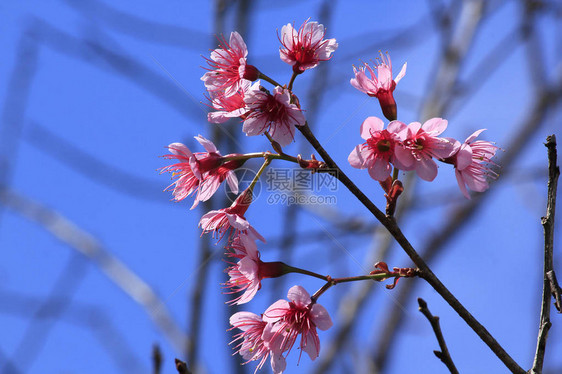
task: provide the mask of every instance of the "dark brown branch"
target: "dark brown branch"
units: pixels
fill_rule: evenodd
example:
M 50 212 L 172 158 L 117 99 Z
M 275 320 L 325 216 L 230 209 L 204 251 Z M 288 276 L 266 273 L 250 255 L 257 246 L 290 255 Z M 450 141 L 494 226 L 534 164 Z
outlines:
M 152 349 L 152 353 L 153 373 L 155 374 L 159 374 L 161 373 L 162 361 L 163 361 L 162 354 L 160 348 L 158 344 L 154 344 Z
M 438 341 L 441 351 L 433 351 L 436 357 L 440 359 L 447 367 L 452 374 L 457 374 L 459 373 L 454 364 L 451 357 L 449 352 L 440 327 L 439 320 L 439 316 L 433 316 L 429 310 L 426 302 L 422 298 L 418 298 L 419 310 L 423 315 L 427 318 L 431 325 L 435 335 Z
M 557 184 L 560 173 L 557 163 L 556 140 L 555 134 L 547 137 L 547 143 L 545 144 L 548 149 L 549 172 L 546 215 L 541 220 L 544 232 L 544 259 L 543 286 L 541 310 L 539 328 L 536 351 L 531 372 L 537 374 L 542 373 L 548 333 L 551 326 L 550 317 L 550 310 L 551 296 L 558 286 L 554 283 L 554 289 L 551 289 L 551 280 L 554 280 L 553 259 L 554 218 L 555 214 Z M 548 273 L 552 274 L 549 280 Z
M 328 166 L 328 168 L 334 170 L 330 173 L 344 184 L 349 191 L 372 213 L 390 233 L 418 268 L 420 269 L 421 277 L 426 280 L 473 330 L 496 355 L 504 364 L 510 370 L 515 373 L 526 373 L 511 357 L 487 330 L 484 326 L 479 323 L 472 315 L 439 280 L 409 242 L 404 235 L 392 217 L 386 217 L 372 202 L 346 175 L 333 160 L 324 149 L 310 130 L 307 124 L 303 125 L 298 128 L 319 154 Z
M 185 362 L 182 361 L 176 358 L 175 361 L 176 370 L 177 370 L 179 374 L 191 374 Z
M 550 283 L 550 287 L 552 294 L 552 295 L 555 300 L 555 306 L 558 312 L 562 314 L 562 302 L 561 297 L 562 291 L 557 280 L 554 270 L 550 270 L 546 274 Z

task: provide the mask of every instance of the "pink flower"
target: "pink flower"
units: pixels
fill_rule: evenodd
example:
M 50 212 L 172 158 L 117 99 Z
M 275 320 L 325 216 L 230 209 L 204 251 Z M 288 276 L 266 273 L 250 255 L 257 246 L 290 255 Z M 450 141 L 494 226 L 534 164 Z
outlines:
M 258 80 L 245 95 L 245 102 L 250 110 L 243 124 L 243 130 L 247 136 L 262 135 L 265 131 L 269 131 L 271 137 L 281 145 L 288 145 L 294 139 L 295 127 L 304 125 L 306 120 L 300 108 L 295 104 L 291 103 L 291 97 L 289 91 L 280 87 L 275 87 L 273 94 L 260 90 L 260 84 Z
M 284 48 L 280 48 L 280 58 L 285 62 L 292 66 L 295 73 L 299 74 L 308 69 L 316 67 L 320 61 L 325 61 L 330 59 L 333 52 L 337 49 L 338 45 L 335 39 L 323 39 L 325 35 L 325 30 L 323 25 L 316 22 L 309 22 L 306 20 L 297 31 L 290 23 L 282 27 L 281 31 L 281 35 L 279 39 Z
M 230 279 L 224 285 L 231 289 L 231 293 L 243 292 L 241 295 L 229 302 L 231 304 L 243 304 L 250 301 L 261 287 L 260 266 L 262 263 L 255 241 L 244 235 L 239 235 L 234 238 L 229 249 L 228 256 L 238 258 L 239 262 L 230 266 L 227 270 Z
M 223 123 L 232 118 L 243 117 L 249 110 L 244 102 L 245 92 L 249 90 L 250 86 L 250 82 L 244 79 L 240 84 L 240 89 L 235 93 L 229 96 L 225 95 L 224 91 L 214 91 L 210 93 L 212 105 L 216 111 L 208 113 L 208 121 L 212 123 Z
M 475 132 L 465 140 L 456 154 L 450 157 L 451 161 L 455 166 L 455 173 L 459 187 L 466 198 L 470 199 L 467 187 L 472 191 L 483 192 L 489 188 L 488 181 L 489 177 L 493 179 L 497 178 L 497 174 L 490 169 L 489 165 L 494 164 L 491 160 L 499 148 L 487 141 L 480 140 L 476 141 L 474 140 L 486 129 L 482 129 Z
M 229 293 L 236 293 L 243 292 L 241 295 L 229 302 L 231 304 L 243 304 L 251 301 L 261 286 L 261 280 L 267 278 L 278 277 L 285 274 L 284 268 L 284 264 L 280 262 L 264 262 L 260 260 L 260 254 L 255 243 L 255 240 L 245 235 L 237 235 L 231 241 L 227 249 L 227 256 L 231 258 L 235 258 L 239 260 L 236 264 L 232 263 L 230 267 L 226 270 L 229 276 L 229 280 L 224 285 L 231 290 Z
M 366 62 L 359 68 L 353 67 L 354 71 L 355 77 L 350 80 L 351 85 L 360 91 L 378 99 L 385 117 L 390 120 L 396 120 L 397 116 L 397 112 L 396 103 L 393 96 L 393 92 L 397 83 L 405 76 L 407 64 L 405 63 L 396 78 L 392 80 L 392 66 L 390 58 L 387 53 L 386 57 L 380 52 L 380 61 L 372 68 Z M 369 72 L 370 77 L 367 76 L 366 71 Z
M 252 198 L 251 196 L 252 192 L 246 189 L 242 194 L 240 194 L 230 207 L 218 210 L 211 211 L 202 216 L 199 225 L 203 230 L 202 234 L 213 232 L 213 237 L 217 237 L 220 241 L 229 230 L 235 236 L 241 233 L 255 239 L 265 242 L 265 240 L 249 223 L 245 218 L 244 215 L 250 205 Z
M 402 170 L 416 170 L 417 175 L 424 180 L 431 181 L 436 177 L 438 169 L 437 165 L 432 158 L 445 159 L 455 152 L 460 147 L 460 143 L 453 139 L 441 138 L 437 137 L 447 128 L 447 121 L 440 118 L 434 118 L 427 121 L 422 125 L 418 122 L 410 123 L 406 129 L 401 134 L 403 147 L 396 148 L 396 158 L 402 165 Z
M 211 59 L 206 59 L 210 67 L 209 71 L 202 76 L 201 80 L 204 81 L 206 88 L 209 92 L 219 91 L 223 92 L 227 96 L 234 95 L 240 88 L 242 79 L 256 80 L 259 73 L 256 68 L 246 63 L 246 59 L 248 52 L 246 45 L 241 36 L 236 32 L 232 32 L 230 36 L 230 40 L 228 43 L 223 37 L 219 41 L 219 47 L 211 52 Z
M 398 121 L 393 121 L 388 125 L 387 129 L 383 129 L 383 121 L 376 117 L 368 117 L 362 124 L 360 130 L 361 136 L 366 142 L 356 146 L 347 159 L 353 168 L 363 169 L 368 168 L 369 175 L 374 179 L 380 181 L 384 181 L 390 176 L 392 167 L 391 163 L 395 162 L 395 149 L 400 146 L 400 138 L 398 134 L 406 128 L 406 125 Z
M 238 181 L 233 170 L 241 166 L 243 162 L 237 161 L 230 161 L 224 162 L 224 158 L 220 154 L 212 142 L 199 135 L 195 139 L 205 148 L 207 152 L 192 153 L 189 148 L 180 143 L 172 143 L 168 147 L 171 154 L 162 156 L 167 159 L 175 159 L 179 161 L 178 163 L 162 168 L 161 172 L 171 172 L 173 176 L 177 180 L 165 189 L 168 190 L 173 187 L 173 193 L 175 201 L 180 201 L 197 192 L 194 203 L 191 209 L 195 208 L 200 201 L 205 201 L 211 198 L 217 190 L 222 182 L 226 179 L 232 191 L 236 193 L 238 190 Z
M 243 340 L 234 347 L 240 355 L 245 359 L 247 363 L 251 361 L 260 361 L 255 372 L 262 368 L 269 355 L 271 357 L 270 362 L 274 373 L 277 374 L 281 373 L 285 370 L 286 362 L 282 354 L 279 343 L 280 339 L 264 339 L 264 331 L 268 325 L 260 316 L 249 312 L 238 312 L 230 317 L 230 325 L 243 331 L 235 335 L 232 343 Z
M 317 331 L 317 328 L 321 330 L 327 330 L 333 325 L 332 321 L 326 309 L 319 304 L 313 303 L 307 291 L 302 286 L 293 286 L 288 292 L 288 299 L 291 301 L 279 300 L 270 306 L 265 312 L 263 316 L 264 321 L 272 324 L 268 331 L 264 336 L 272 336 L 276 338 L 283 335 L 283 341 L 281 347 L 282 351 L 290 351 L 296 341 L 299 334 L 301 335 L 300 348 L 307 353 L 312 360 L 317 359 L 320 348 L 320 343 Z

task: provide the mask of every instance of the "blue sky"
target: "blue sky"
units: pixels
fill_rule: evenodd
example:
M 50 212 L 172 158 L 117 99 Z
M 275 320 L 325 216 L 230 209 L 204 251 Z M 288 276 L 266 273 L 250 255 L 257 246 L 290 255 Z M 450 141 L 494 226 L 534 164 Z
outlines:
M 191 202 L 173 203 L 163 189 L 170 183 L 168 176 L 156 171 L 167 164 L 161 157 L 169 143 L 180 141 L 196 149 L 193 135 L 212 136 L 213 126 L 206 121 L 205 91 L 200 78 L 214 35 L 212 1 L 125 1 L 69 1 L 2 2 L 0 42 L 5 53 L 0 62 L 2 112 L 0 152 L 10 189 L 40 205 L 54 210 L 88 234 L 147 283 L 164 302 L 168 311 L 181 330 L 187 329 L 191 307 L 187 304 L 198 274 L 199 218 L 205 213 L 202 208 L 190 211 Z M 91 373 L 150 372 L 151 345 L 158 342 L 164 354 L 164 372 L 173 372 L 173 357 L 183 357 L 142 308 L 97 267 L 14 208 L 0 209 L 0 289 L 3 305 L 0 309 L 0 371 L 8 371 L 8 358 L 24 373 Z M 396 91 L 400 120 L 407 123 L 421 120 L 420 108 L 434 79 L 440 42 L 427 2 L 400 2 L 340 1 L 334 5 L 330 19 L 319 18 L 319 1 L 288 1 L 280 6 L 257 0 L 250 9 L 247 37 L 249 61 L 278 81 L 287 83 L 292 70 L 278 58 L 277 30 L 290 21 L 300 24 L 309 17 L 328 25 L 328 37 L 335 37 L 340 45 L 327 69 L 327 85 L 313 126 L 318 137 L 347 174 L 382 208 L 385 200 L 378 185 L 363 171 L 351 168 L 346 162 L 349 151 L 360 142 L 359 127 L 366 116 L 382 116 L 377 102 L 351 88 L 352 64 L 377 58 L 379 50 L 390 52 L 396 71 L 407 60 L 409 70 Z M 432 266 L 439 277 L 524 368 L 530 367 L 536 340 L 541 283 L 542 217 L 545 207 L 546 135 L 561 132 L 559 106 L 530 137 L 509 172 L 502 176 L 475 217 L 451 240 Z M 526 48 L 516 43 L 497 58 L 503 63 L 488 76 L 485 69 L 494 63 L 484 59 L 517 29 L 521 10 L 518 2 L 497 3 L 485 18 L 461 67 L 460 80 L 479 89 L 453 103 L 444 117 L 450 121 L 445 135 L 462 140 L 477 129 L 488 128 L 483 137 L 506 149 L 537 96 Z M 395 294 L 404 282 L 420 282 L 415 293 L 428 301 L 431 312 L 439 316 L 451 353 L 461 373 L 505 372 L 500 362 L 437 294 L 420 280 L 405 280 L 394 291 L 377 290 L 363 308 L 349 345 L 357 350 L 357 359 L 371 355 L 385 314 L 396 302 Z M 298 210 L 296 230 L 299 243 L 291 255 L 290 263 L 336 277 L 365 273 L 364 257 L 380 237 L 371 235 L 323 236 L 340 231 L 310 206 Z M 435 182 L 416 182 L 416 208 L 404 219 L 404 232 L 419 249 L 447 222 L 448 213 L 465 202 L 457 187 L 453 171 L 443 165 Z M 224 263 L 220 261 L 221 245 L 217 245 L 210 267 L 202 323 L 201 362 L 209 373 L 229 372 L 232 368 L 226 321 L 230 312 L 220 288 Z M 392 371 L 446 372 L 444 367 L 431 353 L 438 346 L 428 324 L 412 302 L 405 305 L 405 323 L 389 361 Z M 270 244 L 259 246 L 264 260 L 275 261 L 284 256 L 277 245 L 284 223 L 285 206 L 267 204 L 265 190 L 248 211 L 247 217 Z M 560 20 L 544 14 L 537 29 L 550 82 L 560 68 Z M 311 294 L 322 285 L 319 281 L 290 276 L 275 288 L 267 280 L 256 299 L 241 308 L 258 314 L 295 284 L 302 284 Z M 336 205 L 322 206 L 339 218 L 374 223 L 366 210 L 340 185 Z M 545 367 L 561 368 L 562 333 L 559 316 L 554 314 Z M 336 329 L 343 296 L 356 291 L 355 285 L 341 285 L 329 291 L 320 301 L 331 313 Z M 256 152 L 270 149 L 265 138 L 239 135 L 239 145 L 232 145 L 231 152 Z M 312 73 L 300 76 L 294 87 L 304 109 L 309 105 Z M 62 300 L 63 308 L 52 318 L 37 315 L 44 300 Z M 383 259 L 393 266 L 410 266 L 408 258 L 396 247 Z M 305 356 L 296 368 L 297 350 L 289 357 L 288 374 L 315 367 Z M 235 29 L 235 8 L 228 8 L 224 20 L 224 34 Z M 298 137 L 286 153 L 311 153 Z M 341 373 L 355 364 L 347 355 L 332 370 Z M 322 347 L 327 347 L 334 331 L 321 333 Z M 404 27 L 411 31 L 397 41 L 390 37 Z M 311 232 L 320 232 L 321 240 L 307 240 Z M 29 343 L 30 331 L 38 336 L 36 345 Z M 278 162 L 275 167 L 293 167 Z

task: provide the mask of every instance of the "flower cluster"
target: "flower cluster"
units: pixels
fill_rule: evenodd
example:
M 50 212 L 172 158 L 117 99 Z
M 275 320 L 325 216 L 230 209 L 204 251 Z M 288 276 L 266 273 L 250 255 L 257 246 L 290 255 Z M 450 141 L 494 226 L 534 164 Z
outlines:
M 271 361 L 271 365 L 274 373 L 282 373 L 286 366 L 285 357 L 291 350 L 300 334 L 301 337 L 299 348 L 308 354 L 312 361 L 318 357 L 320 345 L 317 329 L 326 330 L 332 326 L 332 321 L 326 309 L 321 305 L 313 302 L 305 289 L 300 286 L 293 286 L 288 292 L 288 300 L 278 300 L 268 308 L 261 316 L 248 312 L 237 312 L 230 319 L 230 325 L 242 331 L 236 335 L 234 341 L 240 341 L 236 347 L 237 351 L 247 362 L 254 361 L 259 361 L 257 369 L 261 368 L 269 356 Z
M 296 126 L 303 126 L 306 120 L 299 105 L 290 89 L 276 84 L 272 92 L 263 87 L 259 78 L 270 79 L 262 74 L 253 66 L 247 64 L 247 47 L 239 33 L 232 32 L 229 43 L 222 39 L 219 48 L 215 49 L 208 60 L 209 70 L 202 78 L 210 95 L 212 106 L 216 111 L 209 113 L 208 118 L 211 123 L 221 123 L 231 118 L 239 118 L 243 120 L 242 131 L 248 136 L 260 135 L 267 132 L 279 145 L 284 146 L 293 142 Z M 328 60 L 338 46 L 335 39 L 324 39 L 325 33 L 324 25 L 307 21 L 297 30 L 290 24 L 283 26 L 279 39 L 283 46 L 280 50 L 281 59 L 292 66 L 295 75 L 317 66 L 319 62 Z
M 392 80 L 392 67 L 390 57 L 381 54 L 380 62 L 373 70 L 367 63 L 361 68 L 354 68 L 355 78 L 351 79 L 351 85 L 364 93 L 378 98 L 384 115 L 391 121 L 385 129 L 383 121 L 375 116 L 369 117 L 361 124 L 360 133 L 365 142 L 356 146 L 347 158 L 352 168 L 367 169 L 370 176 L 377 181 L 384 182 L 391 176 L 392 170 L 415 171 L 420 178 L 426 181 L 432 181 L 436 178 L 438 171 L 436 160 L 454 165 L 458 183 L 465 197 L 470 198 L 467 187 L 476 192 L 485 191 L 488 187 L 488 179 L 498 176 L 490 169 L 491 160 L 498 148 L 488 141 L 473 141 L 484 129 L 477 131 L 462 144 L 456 139 L 439 137 L 447 127 L 447 120 L 440 118 L 432 118 L 423 123 L 413 122 L 408 125 L 396 119 L 397 113 L 396 103 L 393 97 L 393 92 L 398 82 L 405 75 L 406 63 L 396 78 Z M 371 78 L 367 77 L 364 71 L 370 71 Z
M 234 296 L 228 303 L 240 305 L 250 302 L 261 288 L 263 279 L 279 277 L 289 273 L 298 273 L 321 279 L 327 283 L 312 296 L 302 287 L 296 284 L 288 292 L 288 300 L 277 300 L 260 315 L 244 311 L 233 314 L 230 319 L 231 328 L 240 330 L 234 337 L 235 349 L 247 362 L 258 361 L 257 370 L 269 359 L 274 373 L 282 373 L 286 366 L 285 359 L 300 338 L 298 348 L 314 361 L 321 351 L 318 330 L 327 330 L 333 325 L 327 310 L 316 301 L 327 289 L 341 282 L 395 278 L 392 289 L 400 277 L 412 277 L 418 274 L 414 268 L 395 268 L 391 272 L 384 263 L 379 263 L 369 275 L 336 279 L 282 263 L 262 261 L 256 242 L 265 240 L 245 217 L 253 199 L 253 188 L 263 172 L 274 159 L 292 162 L 311 173 L 326 168 L 326 164 L 312 156 L 310 160 L 286 154 L 281 148 L 294 141 L 297 127 L 306 135 L 310 130 L 293 87 L 296 78 L 306 71 L 331 58 L 338 46 L 336 39 L 325 39 L 326 31 L 323 25 L 307 20 L 297 30 L 291 23 L 283 26 L 279 37 L 279 57 L 293 68 L 289 84 L 281 85 L 248 63 L 248 49 L 240 34 L 232 32 L 228 41 L 223 37 L 219 39 L 219 47 L 211 52 L 206 73 L 201 78 L 207 90 L 212 110 L 208 115 L 208 122 L 219 124 L 235 118 L 242 120 L 241 130 L 248 136 L 265 135 L 276 153 L 266 151 L 254 153 L 222 155 L 213 143 L 200 135 L 195 138 L 206 151 L 194 153 L 182 143 L 173 143 L 168 146 L 170 153 L 163 158 L 176 162 L 161 169 L 172 174 L 173 183 L 169 186 L 176 202 L 194 195 L 193 208 L 212 197 L 225 179 L 233 193 L 238 194 L 238 182 L 234 172 L 250 159 L 263 159 L 263 164 L 249 186 L 241 192 L 230 206 L 205 213 L 198 222 L 203 234 L 209 233 L 220 241 L 226 236 L 225 257 L 228 280 L 223 285 L 225 292 Z M 387 214 L 391 215 L 404 188 L 398 177 L 398 170 L 413 171 L 423 180 L 433 181 L 438 171 L 437 161 L 453 165 L 461 192 L 469 199 L 468 189 L 481 192 L 488 188 L 488 179 L 498 176 L 489 169 L 497 149 L 492 143 L 476 139 L 483 130 L 478 130 L 462 143 L 452 138 L 440 137 L 449 124 L 445 119 L 437 118 L 407 124 L 397 119 L 397 106 L 393 94 L 397 84 L 405 75 L 406 63 L 394 79 L 390 57 L 381 53 L 378 62 L 373 66 L 365 63 L 360 67 L 355 67 L 351 85 L 367 95 L 377 98 L 385 117 L 390 121 L 386 127 L 382 120 L 374 116 L 366 118 L 359 130 L 364 142 L 353 149 L 347 160 L 354 168 L 367 169 L 370 176 L 382 185 L 387 201 Z M 274 86 L 267 89 L 264 82 Z

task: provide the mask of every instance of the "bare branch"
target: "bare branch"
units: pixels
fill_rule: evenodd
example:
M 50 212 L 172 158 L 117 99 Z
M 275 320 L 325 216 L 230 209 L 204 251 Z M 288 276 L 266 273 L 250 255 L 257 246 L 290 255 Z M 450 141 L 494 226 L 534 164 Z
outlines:
M 554 270 L 551 270 L 546 273 L 550 283 L 550 287 L 552 294 L 552 295 L 555 300 L 555 306 L 559 313 L 562 313 L 562 302 L 561 297 L 562 291 L 556 278 L 556 274 L 555 274 Z
M 191 374 L 185 362 L 182 361 L 176 358 L 175 361 L 176 370 L 177 370 L 179 374 Z
M 419 309 L 422 314 L 427 318 L 430 323 L 438 341 L 441 351 L 434 351 L 434 353 L 447 367 L 452 374 L 457 374 L 459 373 L 454 364 L 451 357 L 447 347 L 440 327 L 439 320 L 439 316 L 433 316 L 429 310 L 426 302 L 422 298 L 418 298 Z
M 532 368 L 531 373 L 542 374 L 548 332 L 551 326 L 550 317 L 550 311 L 551 295 L 559 288 L 554 282 L 554 288 L 551 288 L 551 280 L 555 279 L 553 267 L 553 251 L 554 223 L 556 200 L 557 184 L 560 173 L 557 163 L 556 138 L 554 134 L 547 138 L 546 146 L 548 150 L 549 172 L 546 215 L 541 220 L 544 232 L 544 260 L 543 287 L 540 320 L 536 351 Z M 550 272 L 552 276 L 549 278 L 548 273 Z
M 152 350 L 152 352 L 153 374 L 159 374 L 161 373 L 162 361 L 162 353 L 158 344 L 154 344 Z

